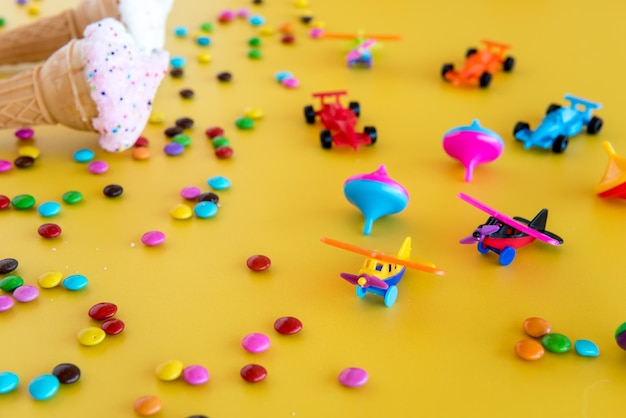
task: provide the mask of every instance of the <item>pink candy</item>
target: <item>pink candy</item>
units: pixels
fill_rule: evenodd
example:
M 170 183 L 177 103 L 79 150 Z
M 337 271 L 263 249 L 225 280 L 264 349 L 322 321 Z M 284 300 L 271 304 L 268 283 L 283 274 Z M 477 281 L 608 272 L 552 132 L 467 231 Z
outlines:
M 258 353 L 266 351 L 270 346 L 270 342 L 269 338 L 265 335 L 260 333 L 253 333 L 249 334 L 243 338 L 242 343 L 243 348 L 249 352 L 254 353 Z
M 6 172 L 12 169 L 13 165 L 12 162 L 11 162 L 7 160 L 0 160 L 0 173 L 2 172 Z
M 282 80 L 281 83 L 284 87 L 291 88 L 295 88 L 299 86 L 299 82 L 296 78 L 292 77 L 289 77 Z
M 4 295 L 0 295 L 0 312 L 2 312 L 6 311 L 10 309 L 14 306 L 14 300 L 10 296 Z
M 18 139 L 23 140 L 27 140 L 31 139 L 34 135 L 34 130 L 30 128 L 22 128 L 15 131 L 14 134 Z
M 347 387 L 358 387 L 363 386 L 367 382 L 368 378 L 368 373 L 364 370 L 360 368 L 354 367 L 343 369 L 339 375 L 338 379 L 341 384 Z
M 104 161 L 98 160 L 96 160 L 89 163 L 88 168 L 89 171 L 94 174 L 102 174 L 108 171 L 109 167 L 107 163 Z
M 24 303 L 29 302 L 35 300 L 39 296 L 39 292 L 37 287 L 29 285 L 23 285 L 13 290 L 13 297 L 18 301 Z
M 163 232 L 154 230 L 156 231 L 149 231 L 144 234 L 141 239 L 142 243 L 148 246 L 156 246 L 162 244 L 165 240 L 165 235 Z
M 207 383 L 209 379 L 209 374 L 208 370 L 204 367 L 200 365 L 192 365 L 184 368 L 182 374 L 183 379 L 189 384 L 194 385 L 199 385 Z
M 202 192 L 199 187 L 193 186 L 188 186 L 181 189 L 180 194 L 183 198 L 190 200 L 193 200 L 198 198 Z

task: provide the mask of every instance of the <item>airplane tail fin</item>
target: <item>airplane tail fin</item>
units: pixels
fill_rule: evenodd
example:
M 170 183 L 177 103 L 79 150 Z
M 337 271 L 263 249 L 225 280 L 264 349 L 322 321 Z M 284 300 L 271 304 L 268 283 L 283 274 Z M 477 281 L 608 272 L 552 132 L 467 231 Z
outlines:
M 403 242 L 398 252 L 396 257 L 399 259 L 404 260 L 409 260 L 411 255 L 411 237 L 406 237 Z
M 532 219 L 528 225 L 529 227 L 542 232 L 546 230 L 545 229 L 547 221 L 548 213 L 548 209 L 543 208 L 533 219 Z

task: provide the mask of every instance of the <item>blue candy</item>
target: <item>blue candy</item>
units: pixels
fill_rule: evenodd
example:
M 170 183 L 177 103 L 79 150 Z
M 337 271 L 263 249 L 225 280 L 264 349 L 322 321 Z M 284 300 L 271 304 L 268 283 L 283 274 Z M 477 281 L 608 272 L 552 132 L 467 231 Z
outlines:
M 88 283 L 88 279 L 84 276 L 80 274 L 76 274 L 68 276 L 62 282 L 63 287 L 69 290 L 74 291 L 80 290 L 86 287 Z
M 280 71 L 275 74 L 275 77 L 276 81 L 281 82 L 285 79 L 289 78 L 293 78 L 293 74 L 287 71 Z
M 46 400 L 50 398 L 56 394 L 60 386 L 60 382 L 57 377 L 51 374 L 45 374 L 37 377 L 33 379 L 30 383 L 28 388 L 29 392 L 34 399 L 39 400 Z
M 45 202 L 41 204 L 40 204 L 37 209 L 39 213 L 42 217 L 51 217 L 56 215 L 60 212 L 61 208 L 60 204 L 56 202 Z
M 183 37 L 187 35 L 188 33 L 188 29 L 184 26 L 179 26 L 174 29 L 174 34 L 179 37 Z
M 214 176 L 216 177 L 209 178 L 207 181 L 208 185 L 212 188 L 216 190 L 224 190 L 230 188 L 231 184 L 230 180 L 223 176 Z
M 196 43 L 201 46 L 207 46 L 211 44 L 211 40 L 209 37 L 205 36 L 200 36 L 196 38 Z
M 91 161 L 94 157 L 94 151 L 93 151 L 89 149 L 78 149 L 73 155 L 74 160 L 77 162 L 81 163 L 85 163 Z
M 202 219 L 210 218 L 214 217 L 217 213 L 218 209 L 217 205 L 211 201 L 204 201 L 197 203 L 194 207 L 194 212 L 198 218 L 204 218 Z
M 18 386 L 19 380 L 18 376 L 14 373 L 10 372 L 0 372 L 0 394 L 8 393 L 15 389 Z
M 178 56 L 174 56 L 176 57 L 172 57 L 170 61 L 170 65 L 175 68 L 181 68 L 185 66 L 186 64 L 186 60 L 184 57 Z
M 258 15 L 254 15 L 249 18 L 249 23 L 254 26 L 258 26 L 262 25 L 265 21 L 265 20 L 262 16 Z
M 575 351 L 580 355 L 586 357 L 595 357 L 599 356 L 599 349 L 596 344 L 591 341 L 587 340 L 577 340 L 575 343 Z

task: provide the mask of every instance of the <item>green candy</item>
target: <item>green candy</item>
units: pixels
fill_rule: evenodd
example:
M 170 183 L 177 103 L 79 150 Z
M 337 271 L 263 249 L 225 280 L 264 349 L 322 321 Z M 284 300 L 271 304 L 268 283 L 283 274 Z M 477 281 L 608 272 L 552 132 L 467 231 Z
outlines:
M 237 118 L 235 122 L 236 126 L 240 129 L 250 129 L 254 127 L 254 120 L 248 117 L 239 117 L 241 118 Z
M 11 292 L 25 283 L 22 277 L 15 275 L 9 275 L 0 280 L 0 289 L 6 292 Z
M 248 40 L 248 45 L 254 48 L 259 47 L 261 44 L 261 39 L 257 37 L 253 37 Z
M 77 191 L 69 191 L 65 193 L 64 193 L 62 197 L 62 199 L 65 203 L 70 204 L 75 204 L 79 202 L 83 199 L 83 196 L 81 192 Z
M 564 353 L 570 350 L 572 345 L 571 341 L 567 336 L 557 333 L 550 333 L 552 334 L 547 334 L 541 339 L 541 343 L 545 349 L 551 352 L 558 353 Z
M 5 26 L 6 22 L 5 18 L 1 17 L 0 18 L 0 27 L 1 27 Z
M 32 208 L 35 205 L 36 201 L 34 197 L 33 196 L 26 194 L 22 194 L 24 195 L 19 195 L 14 197 L 11 202 L 14 207 L 19 210 L 24 210 Z
M 191 143 L 191 137 L 185 134 L 178 134 L 171 138 L 173 142 L 178 143 L 184 146 L 185 147 L 189 146 Z
M 213 27 L 212 23 L 208 22 L 205 22 L 200 25 L 200 29 L 201 31 L 209 33 L 213 31 Z
M 217 148 L 221 146 L 229 146 L 230 143 L 228 139 L 224 137 L 219 136 L 212 139 L 212 143 L 215 148 Z
M 253 49 L 248 52 L 248 57 L 252 59 L 260 59 L 262 56 L 262 54 L 260 50 L 256 49 Z

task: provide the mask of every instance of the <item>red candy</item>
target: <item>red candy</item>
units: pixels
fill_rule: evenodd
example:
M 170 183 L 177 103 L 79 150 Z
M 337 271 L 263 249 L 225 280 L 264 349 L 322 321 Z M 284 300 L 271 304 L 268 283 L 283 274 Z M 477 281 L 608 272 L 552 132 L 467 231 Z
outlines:
M 141 136 L 135 141 L 134 146 L 135 147 L 147 147 L 149 144 L 149 140 L 146 138 Z
M 101 324 L 101 328 L 106 334 L 111 335 L 116 335 L 120 333 L 124 330 L 125 326 L 124 322 L 118 319 L 112 318 L 114 319 L 108 319 Z
M 103 320 L 111 318 L 116 314 L 118 309 L 116 305 L 112 303 L 105 302 L 99 303 L 94 305 L 89 309 L 88 314 L 92 319 L 99 320 Z
M 255 364 L 250 364 L 243 367 L 240 372 L 241 375 L 244 380 L 250 383 L 257 383 L 263 381 L 267 376 L 267 370 L 262 366 Z
M 302 323 L 298 318 L 292 317 L 286 316 L 288 317 L 282 317 L 277 319 L 274 323 L 274 329 L 279 333 L 285 335 L 290 335 L 298 333 L 302 328 Z
M 224 135 L 224 131 L 222 128 L 218 127 L 211 127 L 207 129 L 206 128 L 205 134 L 211 139 Z
M 220 159 L 226 159 L 231 157 L 233 153 L 233 151 L 231 147 L 227 146 L 221 146 L 216 148 L 214 152 L 215 152 L 216 157 Z
M 10 200 L 7 196 L 3 195 L 0 195 L 0 210 L 3 209 L 5 209 L 10 206 Z
M 251 270 L 256 271 L 263 271 L 269 268 L 271 264 L 271 260 L 267 256 L 261 255 L 255 255 L 247 258 L 247 265 Z
M 38 229 L 38 231 L 39 235 L 45 238 L 53 238 L 58 237 L 61 233 L 62 231 L 59 225 L 52 223 L 48 223 L 41 225 Z

